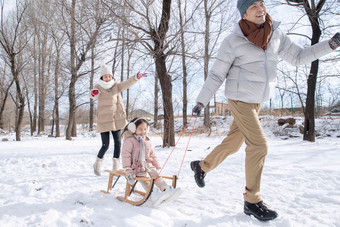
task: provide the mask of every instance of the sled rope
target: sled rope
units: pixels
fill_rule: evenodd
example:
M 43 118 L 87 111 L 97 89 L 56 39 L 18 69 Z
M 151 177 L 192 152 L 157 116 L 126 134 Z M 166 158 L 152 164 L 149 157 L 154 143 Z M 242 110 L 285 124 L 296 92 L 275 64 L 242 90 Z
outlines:
M 184 153 L 180 167 L 177 175 L 177 179 L 179 179 L 179 175 L 184 161 L 186 154 L 191 138 L 191 137 L 193 133 L 194 127 L 195 129 L 195 125 L 197 118 L 198 117 L 196 117 L 192 128 L 188 142 Z
M 182 132 L 175 145 L 167 158 L 160 171 L 158 175 L 155 180 L 156 182 L 158 178 L 163 170 L 165 166 L 172 154 L 178 143 L 180 139 L 184 133 L 190 122 L 193 116 L 192 114 L 191 116 L 185 127 Z M 191 139 L 192 131 L 191 133 L 190 137 Z M 184 156 L 183 158 L 182 162 L 183 164 Z M 197 119 L 198 118 L 196 118 L 195 123 Z M 195 127 L 193 127 L 192 132 L 194 128 Z M 190 142 L 190 139 L 189 140 Z M 181 165 L 182 167 L 182 164 Z

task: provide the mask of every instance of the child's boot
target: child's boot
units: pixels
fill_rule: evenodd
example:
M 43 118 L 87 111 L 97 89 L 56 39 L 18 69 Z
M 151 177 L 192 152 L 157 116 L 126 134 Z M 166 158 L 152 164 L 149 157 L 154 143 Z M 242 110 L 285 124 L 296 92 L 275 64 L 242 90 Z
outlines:
M 151 199 L 153 206 L 157 206 L 161 203 L 168 198 L 169 194 L 167 191 L 159 192 L 161 191 L 155 190 L 154 190 L 151 195 Z
M 164 202 L 170 202 L 176 200 L 182 193 L 182 192 L 181 188 L 174 188 L 171 186 L 167 186 L 165 190 L 165 193 L 166 191 L 169 195 Z
M 101 174 L 101 167 L 103 160 L 103 158 L 98 158 L 97 156 L 95 163 L 93 164 L 94 172 L 97 176 L 100 176 Z
M 119 158 L 113 158 L 112 161 L 113 159 L 113 163 L 112 170 L 115 171 L 113 170 L 118 170 L 120 167 L 120 162 Z

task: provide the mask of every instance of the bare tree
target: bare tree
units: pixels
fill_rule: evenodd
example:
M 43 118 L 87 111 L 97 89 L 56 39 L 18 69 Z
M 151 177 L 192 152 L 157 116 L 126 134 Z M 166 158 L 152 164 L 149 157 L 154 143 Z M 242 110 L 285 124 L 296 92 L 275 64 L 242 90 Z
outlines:
M 38 58 L 36 52 L 36 36 L 34 36 L 33 41 L 33 57 L 34 61 L 33 66 L 33 89 L 34 101 L 33 108 L 33 112 L 32 114 L 30 108 L 29 108 L 31 127 L 31 133 L 32 135 L 35 131 L 36 133 L 37 126 L 37 122 L 38 114 L 37 116 L 38 110 L 38 92 L 37 71 L 38 68 L 37 59 Z
M 171 45 L 180 34 L 180 30 L 178 29 L 170 34 L 167 34 L 170 26 L 171 0 L 164 0 L 159 3 L 162 5 L 157 5 L 157 2 L 152 0 L 146 2 L 141 0 L 137 2 L 133 1 L 124 0 L 125 4 L 125 9 L 130 12 L 129 20 L 124 19 L 121 13 L 122 9 L 121 4 L 105 1 L 105 3 L 119 20 L 122 24 L 126 24 L 128 31 L 134 35 L 135 39 L 125 41 L 139 42 L 148 52 L 154 59 L 156 72 L 155 86 L 155 95 L 157 95 L 158 91 L 157 85 L 159 80 L 161 86 L 164 116 L 164 129 L 163 146 L 175 146 L 174 129 L 174 115 L 172 103 L 172 84 L 173 78 L 169 73 L 167 67 L 167 59 L 170 54 L 172 54 L 176 47 Z M 155 104 L 155 116 L 157 116 L 158 108 Z M 161 13 L 161 15 L 157 14 L 158 9 Z M 189 19 L 184 22 L 184 25 L 190 20 Z M 193 13 L 197 10 L 194 7 Z M 158 95 L 155 99 L 158 99 Z
M 110 7 L 115 16 L 121 20 L 122 24 L 127 24 L 126 28 L 132 28 L 136 30 L 128 29 L 131 33 L 135 34 L 136 38 L 150 53 L 154 59 L 156 67 L 156 74 L 159 78 L 162 90 L 162 94 L 164 109 L 164 129 L 163 146 L 172 146 L 175 144 L 174 135 L 174 120 L 172 102 L 172 89 L 171 76 L 168 74 L 166 64 L 166 59 L 168 55 L 165 51 L 170 44 L 165 41 L 169 26 L 171 7 L 171 0 L 162 0 L 161 15 L 158 26 L 153 25 L 151 19 L 150 11 L 152 11 L 152 5 L 155 1 L 149 1 L 147 2 L 141 1 L 139 6 L 145 8 L 143 13 L 143 9 L 137 10 L 136 4 L 131 1 L 124 0 L 124 8 L 130 11 L 130 12 L 139 16 L 143 19 L 146 24 L 147 28 L 145 28 L 128 20 L 120 13 L 121 9 L 121 4 L 112 4 L 106 3 L 107 6 Z M 146 34 L 153 43 L 153 47 L 144 37 Z M 142 35 L 137 34 L 142 31 Z
M 310 70 L 307 82 L 307 90 L 306 107 L 304 113 L 305 117 L 304 126 L 304 134 L 303 139 L 311 142 L 315 142 L 315 116 L 314 112 L 315 108 L 315 97 L 317 78 L 319 70 L 319 60 L 314 60 L 311 64 Z M 319 42 L 322 33 L 321 24 L 321 16 L 323 13 L 323 7 L 325 6 L 326 0 L 313 1 L 301 0 L 285 0 L 288 4 L 295 7 L 299 7 L 303 8 L 309 20 L 312 29 L 311 46 Z M 338 3 L 333 2 L 335 9 L 337 4 Z M 325 10 L 329 9 L 329 7 L 325 7 Z
M 128 57 L 127 64 L 127 79 L 130 78 L 131 65 L 131 61 L 134 53 L 135 47 L 134 45 L 130 46 L 128 45 L 126 46 L 127 50 L 127 59 Z M 126 117 L 129 118 L 129 114 L 130 104 L 130 89 L 127 89 L 126 94 Z
M 120 41 L 121 41 L 119 37 L 121 37 L 121 29 L 122 31 L 121 25 L 120 27 L 118 23 L 118 31 L 116 36 L 117 36 L 116 42 L 115 43 L 113 55 L 113 59 L 111 60 L 113 60 L 112 71 L 114 77 L 117 67 L 118 69 L 119 57 L 119 53 L 120 55 L 119 49 Z M 115 18 L 111 19 L 114 20 L 114 19 Z
M 27 50 L 33 58 L 33 64 L 30 65 L 30 68 L 33 72 L 33 78 L 29 77 L 26 82 L 27 88 L 27 99 L 28 109 L 30 116 L 31 130 L 31 134 L 35 133 L 38 124 L 38 134 L 39 134 L 45 131 L 45 111 L 49 85 L 49 70 L 52 54 L 51 55 L 52 47 L 52 42 L 50 42 L 49 28 L 51 17 L 54 13 L 51 6 L 51 0 L 44 1 L 38 0 L 31 3 L 27 12 L 30 25 L 34 32 L 33 42 Z M 29 95 L 33 97 L 33 110 L 31 110 L 31 101 Z M 37 9 L 43 9 L 38 12 Z M 33 92 L 31 88 L 31 84 L 32 84 Z M 33 83 L 31 83 L 32 79 Z
M 287 83 L 287 78 L 284 76 L 280 76 L 279 79 L 282 78 L 282 81 L 279 82 L 276 88 L 278 89 L 280 98 L 281 108 L 281 116 L 283 115 L 284 101 L 285 94 L 286 94 L 288 90 L 287 87 L 288 86 Z M 283 70 L 278 70 L 283 74 L 286 72 Z
M 25 65 L 23 59 L 20 59 L 20 56 L 26 47 L 29 41 L 30 37 L 27 25 L 25 23 L 24 19 L 28 3 L 24 2 L 16 1 L 16 13 L 13 17 L 9 17 L 5 22 L 4 15 L 3 11 L 4 7 L 3 1 L 0 2 L 1 10 L 1 15 L 0 44 L 3 50 L 6 64 L 10 67 L 13 78 L 15 83 L 16 89 L 16 97 L 15 101 L 18 115 L 17 115 L 15 127 L 16 136 L 16 140 L 19 141 L 21 140 L 21 131 L 24 113 L 25 103 L 25 93 L 23 90 L 20 77 L 21 72 Z
M 53 136 L 54 128 L 54 123 L 55 125 L 55 137 L 59 137 L 61 136 L 60 131 L 60 120 L 59 101 L 60 99 L 66 90 L 63 82 L 60 85 L 60 81 L 62 81 L 61 74 L 61 66 L 62 50 L 64 46 L 66 41 L 64 33 L 60 32 L 57 34 L 52 28 L 51 30 L 51 34 L 54 41 L 55 50 L 54 71 L 54 105 L 52 115 L 52 119 L 51 136 Z
M 329 112 L 331 112 L 331 111 L 335 105 L 336 103 L 340 101 L 340 88 L 338 87 L 334 88 L 334 87 L 331 83 L 327 83 L 327 88 L 329 95 L 330 93 L 329 102 Z
M 282 106 L 281 105 L 282 109 L 284 104 L 283 101 L 283 95 L 287 92 L 288 92 L 290 97 L 291 97 L 291 102 L 293 102 L 293 95 L 297 97 L 301 107 L 303 113 L 305 110 L 305 106 L 304 101 L 306 97 L 306 85 L 307 77 L 306 75 L 307 69 L 302 67 L 294 67 L 294 70 L 292 70 L 285 65 L 282 64 L 283 68 L 278 69 L 278 70 L 283 78 L 284 82 L 285 83 L 279 83 L 278 88 L 280 90 L 280 94 L 282 94 L 281 100 Z
M 192 20 L 193 14 L 188 12 L 191 11 L 192 4 L 199 8 L 202 4 L 203 0 L 200 0 L 196 2 L 192 2 L 191 1 L 189 5 L 187 1 L 183 1 L 177 0 L 178 9 L 178 13 L 179 21 L 178 21 L 180 28 L 180 46 L 179 50 L 181 59 L 182 67 L 182 102 L 183 128 L 187 123 L 188 99 L 188 61 L 193 56 L 192 51 L 188 50 L 193 47 L 194 41 L 191 42 L 187 40 L 189 35 L 194 36 L 193 40 L 198 35 L 189 33 L 192 33 L 188 27 L 192 27 L 195 22 L 188 24 L 188 20 L 189 21 Z
M 90 90 L 94 87 L 95 72 L 99 67 L 95 65 L 100 58 L 104 58 L 107 54 L 109 52 L 113 50 L 112 59 L 104 62 L 107 64 L 112 62 L 112 73 L 114 78 L 117 78 L 117 74 L 119 71 L 119 67 L 124 70 L 124 66 L 122 66 L 123 59 L 122 58 L 122 50 L 125 48 L 122 48 L 122 41 L 125 40 L 123 36 L 123 31 L 122 33 L 123 28 L 118 22 L 117 24 L 115 17 L 109 14 L 106 15 L 107 19 L 105 27 L 101 29 L 101 34 L 102 38 L 98 36 L 94 42 L 94 44 L 91 48 L 91 61 L 90 84 Z M 94 118 L 95 110 L 95 101 L 92 99 L 90 99 L 89 125 L 90 123 L 89 130 L 92 131 L 93 129 Z M 110 37 L 109 39 L 105 39 L 105 37 Z M 121 78 L 122 80 L 122 73 Z M 114 36 L 114 38 L 111 37 Z
M 127 23 L 122 24 L 120 28 L 121 32 L 121 39 L 122 37 L 121 44 L 121 81 L 125 80 L 124 79 L 124 75 L 125 71 L 126 71 L 126 79 L 130 78 L 131 61 L 136 47 L 136 42 L 126 42 L 126 40 L 130 40 L 131 38 L 131 33 L 128 32 L 127 27 L 126 29 Z M 122 18 L 125 21 L 129 21 L 130 15 L 130 10 L 129 10 L 125 1 L 123 1 L 123 5 Z M 129 118 L 130 100 L 130 89 L 127 89 L 126 92 L 126 117 Z M 127 57 L 127 60 L 124 59 Z M 126 70 L 125 69 L 126 66 Z
M 163 0 L 162 9 L 162 13 L 158 28 L 158 30 L 151 28 L 150 32 L 151 38 L 154 43 L 154 47 L 153 56 L 155 58 L 156 70 L 158 78 L 159 78 L 162 90 L 162 94 L 164 109 L 164 128 L 163 147 L 168 146 L 175 146 L 174 127 L 174 116 L 172 102 L 172 89 L 171 76 L 167 73 L 166 62 L 167 54 L 163 52 L 165 50 L 164 46 L 165 42 L 166 34 L 169 28 L 171 7 L 171 0 Z
M 3 115 L 6 104 L 7 99 L 9 95 L 10 88 L 11 88 L 14 82 L 14 78 L 10 79 L 8 77 L 6 71 L 6 66 L 5 64 L 2 71 L 0 74 L 0 129 L 3 129 L 4 127 L 4 120 Z
M 183 79 L 183 104 L 182 112 L 183 118 L 183 126 L 184 128 L 187 123 L 187 106 L 188 102 L 187 95 L 187 75 L 186 54 L 185 55 L 186 50 L 185 46 L 184 29 L 184 25 L 183 27 L 184 21 L 182 11 L 182 5 L 181 0 L 178 0 L 177 2 L 179 10 L 179 18 L 180 28 L 181 52 L 182 63 Z M 183 12 L 186 13 L 186 10 Z M 186 0 L 185 3 L 186 5 Z
M 77 107 L 76 100 L 76 84 L 78 79 L 86 74 L 79 73 L 80 68 L 86 60 L 87 55 L 95 41 L 105 21 L 101 8 L 99 0 L 92 2 L 93 6 L 92 11 L 88 11 L 85 13 L 90 15 L 92 13 L 91 17 L 83 17 L 79 18 L 79 14 L 78 10 L 86 10 L 88 6 L 85 4 L 89 2 L 80 2 L 86 5 L 79 5 L 79 7 L 76 7 L 77 0 L 72 0 L 71 4 L 69 7 L 66 1 L 63 2 L 63 6 L 66 11 L 69 12 L 69 19 L 64 21 L 67 28 L 66 33 L 69 39 L 70 45 L 70 69 L 71 75 L 68 94 L 69 98 L 69 115 L 68 123 L 66 131 L 66 139 L 70 141 L 72 136 L 76 136 L 76 129 L 75 112 Z M 68 25 L 68 21 L 70 21 L 70 25 Z
M 48 77 L 48 71 L 46 67 L 47 61 L 48 61 L 48 57 L 50 54 L 48 44 L 48 33 L 46 32 L 42 33 L 40 29 L 37 32 L 38 41 L 39 45 L 39 72 L 38 81 L 39 81 L 38 85 L 39 87 L 38 92 L 39 96 L 38 100 L 39 100 L 38 108 L 39 112 L 38 117 L 38 134 L 45 131 L 45 106 L 47 90 L 47 84 L 49 80 Z M 48 25 L 44 22 L 42 29 L 42 30 L 47 31 L 48 29 Z
M 209 67 L 209 63 L 212 56 L 216 50 L 216 46 L 220 36 L 223 31 L 227 30 L 228 26 L 230 27 L 230 22 L 234 22 L 235 14 L 230 11 L 231 5 L 230 7 L 231 1 L 223 0 L 214 0 L 210 1 L 208 0 L 204 0 L 204 18 L 205 22 L 204 31 L 204 80 L 206 80 L 208 76 Z M 204 125 L 210 128 L 210 107 L 209 102 L 204 110 Z M 220 20 L 216 30 L 212 30 L 213 17 L 217 17 L 219 14 Z M 214 36 L 211 35 L 214 34 Z
M 94 85 L 94 81 L 95 67 L 95 56 L 96 58 L 95 49 L 95 44 L 93 44 L 91 48 L 91 65 L 90 82 L 90 90 L 92 90 Z M 89 120 L 89 131 L 93 131 L 94 117 L 94 100 L 90 98 L 90 103 Z

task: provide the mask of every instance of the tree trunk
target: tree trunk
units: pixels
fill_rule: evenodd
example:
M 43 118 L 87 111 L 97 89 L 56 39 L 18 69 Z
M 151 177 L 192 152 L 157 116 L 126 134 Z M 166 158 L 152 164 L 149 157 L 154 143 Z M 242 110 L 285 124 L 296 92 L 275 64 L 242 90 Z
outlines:
M 25 98 L 22 96 L 21 91 L 19 91 L 20 95 L 19 96 L 19 109 L 18 116 L 15 128 L 16 136 L 16 141 L 21 141 L 21 133 L 22 125 L 24 114 L 24 110 L 25 104 L 24 106 Z M 18 91 L 18 85 L 17 87 L 17 93 Z
M 116 41 L 116 44 L 114 50 L 113 56 L 113 60 L 112 71 L 113 77 L 115 77 L 116 67 L 118 66 L 115 66 L 119 63 L 117 63 L 118 61 L 117 59 L 118 57 L 119 52 L 118 54 L 119 41 Z M 118 35 L 117 35 L 119 38 L 120 34 L 121 28 L 118 28 Z
M 14 79 L 13 79 L 7 88 L 4 92 L 4 96 L 2 102 L 2 104 L 0 108 L 0 129 L 4 129 L 4 124 L 3 115 L 4 109 L 6 105 L 6 103 L 9 93 L 9 91 L 14 82 Z M 5 71 L 4 74 L 6 73 Z
M 41 64 L 39 76 L 39 107 L 38 126 L 38 134 L 45 131 L 45 112 L 46 92 L 46 79 L 47 75 L 46 71 L 47 49 L 47 35 L 45 35 L 44 38 L 41 49 L 40 53 L 41 57 L 40 62 L 41 60 Z
M 124 71 L 125 55 L 125 41 L 124 36 L 125 32 L 125 28 L 123 26 L 122 37 L 123 37 L 121 49 L 121 76 L 120 80 L 123 81 L 124 81 Z M 123 92 L 121 92 L 121 95 L 123 99 Z
M 95 45 L 93 45 L 91 49 L 91 66 L 90 83 L 90 92 L 93 89 L 94 85 L 94 77 L 95 59 Z M 90 98 L 90 102 L 89 119 L 89 131 L 93 131 L 94 117 L 94 100 Z
M 315 108 L 315 92 L 317 77 L 319 62 L 317 59 L 316 61 L 312 62 L 310 73 L 308 77 L 308 86 L 306 102 L 306 106 L 304 114 L 305 117 L 304 122 L 304 133 L 303 140 L 306 140 L 311 142 L 315 142 L 315 118 L 314 114 Z
M 124 72 L 125 56 L 125 44 L 126 46 L 125 41 L 125 24 L 121 25 L 123 26 L 122 34 L 123 40 L 122 38 L 121 55 L 121 81 L 124 81 Z M 123 8 L 122 15 L 123 13 L 122 17 L 125 18 L 125 13 L 126 11 L 125 6 L 126 8 L 126 3 L 127 2 L 123 1 Z M 122 99 L 123 97 L 123 90 L 121 93 Z
M 182 112 L 183 116 L 183 129 L 186 126 L 187 122 L 187 106 L 188 102 L 187 97 L 187 72 L 186 67 L 185 56 L 183 60 L 182 58 L 183 70 L 183 108 Z
M 58 46 L 57 47 L 57 52 L 55 68 L 55 101 L 54 105 L 55 117 L 55 130 L 56 132 L 55 137 L 60 137 L 60 124 L 59 107 L 59 73 L 60 55 L 60 50 Z
M 163 147 L 168 146 L 174 146 L 175 144 L 174 129 L 174 116 L 172 102 L 172 89 L 171 76 L 168 75 L 166 67 L 165 58 L 166 57 L 161 56 L 159 56 L 155 58 L 156 63 L 156 67 L 157 75 L 159 75 L 159 78 L 162 90 L 162 95 L 164 115 L 164 128 Z
M 183 100 L 182 98 L 183 104 L 182 112 L 183 118 L 183 128 L 186 126 L 187 122 L 187 102 L 188 104 L 187 97 L 187 74 L 186 61 L 185 48 L 184 31 L 183 22 L 183 18 L 181 10 L 181 2 L 182 1 L 178 0 L 179 12 L 180 25 L 181 35 L 180 33 L 181 41 L 181 53 L 182 63 L 183 79 L 182 83 L 183 87 Z
M 157 32 L 153 30 L 151 37 L 155 45 L 154 48 L 154 56 L 156 67 L 156 73 L 160 81 L 162 92 L 163 105 L 164 115 L 164 126 L 163 147 L 168 146 L 175 146 L 174 127 L 174 115 L 172 103 L 172 83 L 171 76 L 168 75 L 166 65 L 166 56 L 163 51 L 163 47 L 166 34 L 169 28 L 169 24 L 171 8 L 171 0 L 163 0 L 161 20 Z
M 11 68 L 12 74 L 14 77 L 15 82 L 16 86 L 16 90 L 17 100 L 18 100 L 16 104 L 17 109 L 16 114 L 17 112 L 15 126 L 16 137 L 16 141 L 21 141 L 21 133 L 23 118 L 24 114 L 25 102 L 25 98 L 23 95 L 21 90 L 19 76 L 16 68 L 15 67 L 16 63 L 15 59 L 15 55 L 13 55 L 11 61 Z
M 128 55 L 127 68 L 127 79 L 131 78 L 130 77 L 130 66 L 133 50 L 131 52 L 131 50 L 128 45 L 127 48 Z M 126 94 L 126 118 L 129 119 L 130 100 L 130 89 L 127 89 Z
M 33 74 L 34 80 L 34 96 L 33 113 L 32 122 L 31 131 L 32 135 L 37 129 L 37 118 L 38 100 L 38 91 L 37 84 L 38 86 L 37 79 L 37 64 L 36 47 L 36 42 L 35 40 L 36 36 L 34 36 L 33 56 L 34 64 L 34 71 L 33 69 L 34 76 Z
M 77 137 L 77 129 L 76 114 L 76 109 L 75 107 L 73 115 L 72 128 L 71 133 L 72 137 Z M 75 103 L 76 105 L 76 102 Z
M 44 105 L 46 105 L 46 101 L 48 85 L 48 81 L 50 80 L 51 67 L 52 61 L 52 47 L 53 49 L 52 45 L 53 45 L 52 43 L 49 49 L 49 52 L 47 52 L 47 56 L 49 56 L 48 59 L 48 68 L 47 66 L 46 80 L 45 78 L 46 83 L 44 87 L 43 93 L 44 97 Z M 46 121 L 45 115 L 46 117 L 45 108 L 47 107 L 44 107 L 44 120 L 43 124 L 45 127 Z M 52 112 L 53 117 L 54 119 L 54 109 Z M 53 118 L 53 122 L 54 124 L 54 120 Z
M 81 52 L 78 57 L 76 49 L 77 40 L 84 37 L 75 37 L 76 33 L 76 21 L 75 12 L 76 0 L 72 0 L 72 4 L 70 12 L 71 21 L 70 36 L 69 34 L 70 40 L 70 63 L 71 79 L 69 87 L 69 114 L 68 125 L 66 131 L 66 139 L 70 141 L 72 136 L 77 136 L 77 132 L 75 115 L 76 107 L 76 97 L 75 88 L 78 78 L 82 75 L 78 75 L 78 72 L 84 62 L 85 62 L 87 53 L 91 50 L 92 46 L 95 45 L 96 40 L 101 27 L 105 21 L 103 18 L 98 17 L 95 23 L 96 27 L 94 31 L 91 35 L 88 40 L 82 40 L 77 43 L 85 43 Z
M 31 130 L 30 131 L 30 135 L 33 136 L 32 126 L 33 122 L 33 117 L 31 109 L 30 101 L 29 96 L 29 91 L 27 83 L 25 79 L 26 78 L 23 78 L 25 86 L 26 95 L 27 103 L 27 107 L 29 115 L 30 125 Z
M 52 112 L 52 122 L 50 122 L 51 124 L 50 137 L 53 137 L 54 131 L 55 116 L 55 105 Z
M 205 32 L 204 51 L 204 80 L 206 80 L 208 76 L 209 64 L 209 58 L 210 60 L 209 52 L 210 32 L 210 22 L 211 16 L 208 10 L 208 1 L 206 0 L 204 1 L 205 15 Z M 205 126 L 210 128 L 210 109 L 209 111 L 210 106 L 209 103 L 205 106 L 204 113 L 204 124 Z
M 157 128 L 158 128 L 158 105 L 159 107 L 158 101 L 158 97 L 159 89 L 158 80 L 159 82 L 157 71 L 156 72 L 155 78 L 154 93 L 154 127 Z
M 41 72 L 39 82 L 39 102 L 38 107 L 39 105 L 38 125 L 38 134 L 39 134 L 45 130 L 44 124 L 45 116 L 45 98 L 43 93 L 45 80 L 44 77 L 45 77 L 43 72 L 44 70 L 45 69 L 41 69 Z
M 75 86 L 77 79 L 77 71 L 75 68 L 76 62 L 76 53 L 75 24 L 75 8 L 76 0 L 72 0 L 71 15 L 71 25 L 70 46 L 70 50 L 71 54 L 70 58 L 71 74 L 71 79 L 69 87 L 69 113 L 68 118 L 69 116 L 66 132 L 66 140 L 72 140 L 73 124 L 76 106 L 75 87 Z
M 306 102 L 306 107 L 304 113 L 305 117 L 304 124 L 304 134 L 303 139 L 311 142 L 315 142 L 315 118 L 314 114 L 315 108 L 315 94 L 317 78 L 319 65 L 319 60 L 316 60 L 311 63 L 311 67 L 307 83 L 308 84 Z M 319 21 L 319 16 L 317 12 L 315 12 L 316 7 L 312 6 L 312 9 L 308 8 L 308 5 L 304 5 L 312 27 L 312 35 L 311 46 L 319 42 L 321 35 L 321 31 Z M 317 8 L 322 7 L 325 0 L 320 1 Z M 320 8 L 316 10 L 321 10 Z
M 66 131 L 66 140 L 72 140 L 72 135 L 73 123 L 75 112 L 76 107 L 75 92 L 75 84 L 76 82 L 73 75 L 72 76 L 69 88 L 69 116 L 68 123 Z
M 60 121 L 59 106 L 59 99 L 57 99 L 55 105 L 55 119 L 56 133 L 55 137 L 59 137 L 61 136 L 60 131 Z
M 15 116 L 15 124 L 16 140 L 19 141 L 21 140 L 21 132 L 23 119 L 24 115 L 25 105 L 25 95 L 21 88 L 19 76 L 24 67 L 24 61 L 21 57 L 24 49 L 28 42 L 28 29 L 22 21 L 26 10 L 29 4 L 22 4 L 20 8 L 18 7 L 19 5 L 17 3 L 16 12 L 16 21 L 14 20 L 12 24 L 7 24 L 12 21 L 10 19 L 4 23 L 3 17 L 1 18 L 0 23 L 0 44 L 3 50 L 1 54 L 3 58 L 8 60 L 7 64 L 10 66 L 12 75 L 16 86 L 16 98 L 15 105 L 16 103 Z

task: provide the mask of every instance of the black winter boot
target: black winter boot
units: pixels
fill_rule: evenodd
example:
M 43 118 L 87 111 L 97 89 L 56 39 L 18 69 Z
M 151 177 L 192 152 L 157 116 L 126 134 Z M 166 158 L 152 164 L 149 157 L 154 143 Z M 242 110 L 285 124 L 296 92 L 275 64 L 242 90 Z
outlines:
M 205 182 L 204 179 L 206 175 L 206 173 L 202 170 L 200 165 L 200 161 L 192 161 L 190 165 L 192 170 L 193 170 L 195 174 L 194 177 L 196 182 L 198 186 L 202 188 L 203 187 L 205 186 Z
M 265 204 L 261 201 L 255 204 L 245 201 L 244 204 L 244 213 L 248 215 L 252 215 L 256 218 L 261 221 L 268 221 L 277 218 L 278 214 L 274 211 L 267 208 Z

